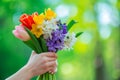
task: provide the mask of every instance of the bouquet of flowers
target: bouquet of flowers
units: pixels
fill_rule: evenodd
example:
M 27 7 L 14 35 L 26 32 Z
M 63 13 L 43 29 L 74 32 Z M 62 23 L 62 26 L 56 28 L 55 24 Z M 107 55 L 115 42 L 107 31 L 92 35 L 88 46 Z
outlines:
M 21 24 L 15 27 L 15 30 L 13 30 L 13 34 L 18 38 L 20 39 L 27 45 L 37 53 L 48 52 L 55 52 L 55 53 L 60 50 L 67 49 L 71 49 L 75 42 L 77 37 L 83 33 L 81 32 L 79 32 L 75 34 L 76 33 L 69 33 L 70 28 L 76 23 L 74 20 L 71 20 L 68 24 L 67 26 L 66 23 L 62 23 L 59 19 L 56 18 L 56 13 L 49 8 L 43 13 L 39 14 L 36 12 L 31 15 L 25 14 L 21 15 L 20 19 L 19 19 L 21 23 Z M 47 72 L 47 73 L 44 74 L 39 76 L 37 79 L 38 80 L 56 80 L 55 78 L 55 74 L 51 74 Z

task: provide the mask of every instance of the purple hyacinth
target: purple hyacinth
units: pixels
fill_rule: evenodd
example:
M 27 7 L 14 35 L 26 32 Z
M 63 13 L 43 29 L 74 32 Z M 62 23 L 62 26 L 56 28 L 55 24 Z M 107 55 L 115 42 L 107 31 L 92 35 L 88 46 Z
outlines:
M 63 30 L 63 34 L 66 34 L 67 32 L 67 25 L 65 23 L 61 25 Z
M 53 31 L 51 35 L 52 35 L 52 38 L 50 39 L 51 38 L 47 39 L 47 42 L 48 50 L 52 52 L 57 52 L 57 51 L 62 49 L 64 46 L 64 40 L 65 34 L 63 34 L 63 30 L 61 29 L 62 30 L 56 29 L 58 30 Z
M 63 34 L 66 34 L 67 32 L 67 27 L 66 23 L 62 24 L 60 20 L 56 22 L 58 23 L 57 24 L 60 28 L 61 29 L 63 30 Z

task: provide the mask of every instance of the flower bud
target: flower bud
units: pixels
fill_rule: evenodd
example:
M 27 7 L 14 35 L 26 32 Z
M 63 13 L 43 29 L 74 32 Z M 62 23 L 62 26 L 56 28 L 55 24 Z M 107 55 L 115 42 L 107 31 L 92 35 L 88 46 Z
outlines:
M 16 35 L 14 36 L 22 40 L 23 41 L 25 41 L 30 40 L 30 36 L 28 34 L 25 30 L 23 26 L 21 25 L 18 26 L 16 26 L 14 31 L 13 29 L 13 34 Z

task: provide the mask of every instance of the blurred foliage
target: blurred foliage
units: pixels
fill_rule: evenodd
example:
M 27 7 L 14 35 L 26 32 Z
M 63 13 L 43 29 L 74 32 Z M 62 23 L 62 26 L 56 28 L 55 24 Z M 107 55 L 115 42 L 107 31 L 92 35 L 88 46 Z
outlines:
M 84 32 L 78 39 L 73 49 L 74 50 L 64 51 L 59 51 L 58 54 L 58 63 L 59 61 L 58 71 L 56 75 L 57 76 L 57 80 L 120 80 L 120 27 L 120 0 L 0 0 L 0 64 L 0 80 L 3 80 L 14 73 L 27 63 L 28 60 L 31 52 L 31 49 L 26 46 L 23 42 L 17 39 L 13 36 L 12 31 L 14 28 L 14 26 L 19 24 L 19 18 L 21 14 L 26 13 L 31 14 L 36 11 L 39 12 L 39 13 L 45 11 L 43 10 L 49 7 L 55 10 L 62 22 L 67 22 L 67 23 L 72 19 L 74 19 L 79 22 L 71 29 L 71 32 L 75 32 L 76 33 L 80 31 Z

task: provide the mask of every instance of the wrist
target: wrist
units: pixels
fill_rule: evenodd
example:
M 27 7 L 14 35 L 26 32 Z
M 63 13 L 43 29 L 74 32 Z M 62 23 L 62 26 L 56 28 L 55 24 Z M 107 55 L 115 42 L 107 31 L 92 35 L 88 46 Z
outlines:
M 22 70 L 24 71 L 23 75 L 25 72 L 26 80 L 30 80 L 33 76 L 33 73 L 30 67 L 28 66 L 24 66 Z
M 33 78 L 32 72 L 28 66 L 25 66 L 22 68 L 14 74 L 13 75 L 6 79 L 4 80 L 31 80 L 32 76 Z

